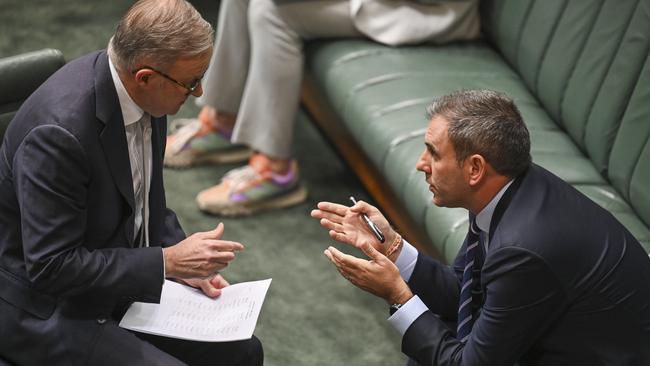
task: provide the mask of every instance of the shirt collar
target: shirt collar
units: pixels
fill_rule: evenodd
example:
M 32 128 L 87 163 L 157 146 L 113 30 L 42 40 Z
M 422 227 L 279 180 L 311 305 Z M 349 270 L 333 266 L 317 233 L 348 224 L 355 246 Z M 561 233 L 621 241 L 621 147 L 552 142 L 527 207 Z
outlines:
M 476 217 L 476 223 L 480 230 L 484 232 L 489 233 L 490 226 L 493 215 L 496 207 L 501 198 L 505 192 L 514 180 L 510 180 L 493 198 L 478 214 Z
M 128 93 L 121 80 L 114 65 L 109 56 L 109 66 L 113 82 L 117 92 L 123 118 L 125 126 L 127 126 L 137 122 L 141 119 L 144 113 L 143 109 L 138 106 L 132 99 Z

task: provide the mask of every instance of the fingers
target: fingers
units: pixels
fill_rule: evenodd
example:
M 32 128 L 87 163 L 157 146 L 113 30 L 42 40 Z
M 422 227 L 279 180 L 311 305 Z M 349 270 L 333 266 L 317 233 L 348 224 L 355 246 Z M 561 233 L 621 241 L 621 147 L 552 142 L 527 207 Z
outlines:
M 337 232 L 341 232 L 341 233 L 345 231 L 344 226 L 339 223 L 333 222 L 325 218 L 324 218 L 320 220 L 321 227 L 322 226 L 327 229 L 336 231 Z
M 325 251 L 324 249 L 324 254 L 330 261 L 334 262 L 333 256 L 332 255 L 327 248 Z
M 221 271 L 227 267 L 229 263 L 235 260 L 236 252 L 244 249 L 243 245 L 237 242 L 208 239 L 200 239 L 195 235 L 175 246 L 163 249 L 167 274 L 170 277 L 179 277 L 183 278 L 192 277 L 206 278 L 214 276 L 215 272 Z
M 371 245 L 368 243 L 363 244 L 360 248 L 363 252 L 365 254 L 371 259 L 375 261 L 379 261 L 384 259 L 386 257 L 378 251 Z
M 243 245 L 237 242 L 223 241 L 211 240 L 213 241 L 205 241 L 209 246 L 209 251 L 207 252 L 206 259 L 209 263 L 219 264 L 224 265 L 216 269 L 220 270 L 226 267 L 229 263 L 235 259 L 235 252 L 243 250 Z
M 347 234 L 333 230 L 330 230 L 328 233 L 331 238 L 336 241 L 353 246 L 353 247 L 357 247 L 358 245 L 355 241 L 350 238 Z
M 211 249 L 219 251 L 224 251 L 237 252 L 242 251 L 246 248 L 241 243 L 232 241 L 206 239 L 205 242 L 209 245 Z
M 220 289 L 214 287 L 210 280 L 206 280 L 199 281 L 199 285 L 201 289 L 205 295 L 211 298 L 215 298 L 219 296 L 221 293 Z
M 330 249 L 335 249 L 331 247 L 324 251 L 325 256 L 334 264 L 337 270 L 341 275 L 343 277 L 347 280 L 351 280 L 351 273 L 336 260 Z
M 341 216 L 345 216 L 348 207 L 343 205 L 329 202 L 319 202 L 317 205 L 318 209 L 322 211 L 328 212 Z
M 192 278 L 182 279 L 180 278 L 176 280 L 180 281 L 179 282 L 195 288 L 199 288 L 207 296 L 213 298 L 217 297 L 221 294 L 221 290 L 212 284 L 211 283 L 211 279 Z
M 228 265 L 229 262 L 232 262 L 235 258 L 235 254 L 232 252 L 217 252 L 207 257 L 207 262 L 209 263 L 218 264 L 220 263 L 224 265 L 224 267 Z M 220 268 L 218 269 L 222 269 L 224 268 Z
M 218 289 L 221 289 L 226 287 L 230 285 L 225 279 L 222 275 L 218 274 L 217 275 L 213 277 L 210 281 L 212 285 L 213 286 Z
M 321 225 L 323 220 L 327 220 L 334 223 L 340 224 L 344 221 L 345 213 L 341 215 L 325 211 L 316 210 L 312 210 L 311 215 L 312 217 L 317 218 L 321 220 Z M 347 209 L 345 212 L 347 213 Z
M 378 210 L 373 206 L 365 202 L 366 201 L 359 200 L 354 206 L 350 207 L 350 211 L 357 213 L 364 213 L 368 215 L 372 214 L 373 213 Z
M 331 246 L 327 249 L 331 255 L 333 263 L 338 267 L 343 269 L 347 272 L 353 272 L 362 266 L 366 261 L 344 253 L 335 248 Z

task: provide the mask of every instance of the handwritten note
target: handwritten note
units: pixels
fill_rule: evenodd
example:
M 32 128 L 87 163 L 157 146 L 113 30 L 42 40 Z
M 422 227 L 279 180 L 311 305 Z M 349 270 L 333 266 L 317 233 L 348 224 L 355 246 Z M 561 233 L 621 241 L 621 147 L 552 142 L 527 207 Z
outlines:
M 170 281 L 165 281 L 162 292 L 160 304 L 141 303 L 137 302 L 132 304 L 120 323 L 120 327 L 140 332 L 182 339 L 199 341 L 220 342 L 240 340 L 251 338 L 265 297 L 272 279 L 265 280 L 241 283 L 224 288 L 221 295 L 216 299 L 208 298 L 199 290 Z

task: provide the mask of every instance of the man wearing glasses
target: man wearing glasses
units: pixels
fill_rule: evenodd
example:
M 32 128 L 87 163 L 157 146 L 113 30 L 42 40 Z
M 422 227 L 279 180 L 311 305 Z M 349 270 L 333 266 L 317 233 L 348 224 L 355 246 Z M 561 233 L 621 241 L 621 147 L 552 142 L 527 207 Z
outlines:
M 71 62 L 46 81 L 23 105 L 10 125 L 0 150 L 0 341 L 0 358 L 19 365 L 262 365 L 263 359 L 262 346 L 257 338 L 241 342 L 215 343 L 192 342 L 128 332 L 117 325 L 126 308 L 132 301 L 159 302 L 164 277 L 173 279 L 201 289 L 207 296 L 217 297 L 228 283 L 219 274 L 243 247 L 241 243 L 222 240 L 223 226 L 186 237 L 174 213 L 166 207 L 162 176 L 162 159 L 165 147 L 166 115 L 176 113 L 190 95 L 199 96 L 203 93 L 200 81 L 208 66 L 213 46 L 213 29 L 185 0 L 142 0 L 135 3 L 120 22 L 107 50 L 93 53 Z

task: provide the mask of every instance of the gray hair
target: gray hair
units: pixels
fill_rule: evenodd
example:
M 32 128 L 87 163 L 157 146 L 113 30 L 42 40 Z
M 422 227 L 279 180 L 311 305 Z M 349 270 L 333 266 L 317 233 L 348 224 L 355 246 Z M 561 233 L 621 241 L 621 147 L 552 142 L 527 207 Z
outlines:
M 117 68 L 124 72 L 132 72 L 142 60 L 155 59 L 156 67 L 165 68 L 170 66 L 179 58 L 201 55 L 212 48 L 214 40 L 214 32 L 212 26 L 204 20 L 195 8 L 185 0 L 140 0 L 131 7 L 118 24 L 115 33 L 109 42 L 108 53 Z
M 427 117 L 430 122 L 436 116 L 443 116 L 448 122 L 448 136 L 455 150 L 459 164 L 472 154 L 480 154 L 499 174 L 514 178 L 526 170 L 531 163 L 530 148 L 530 138 L 528 130 L 518 109 L 512 100 L 504 94 L 489 90 L 462 90 L 435 99 L 426 109 Z

